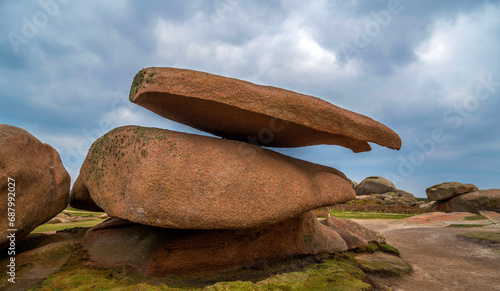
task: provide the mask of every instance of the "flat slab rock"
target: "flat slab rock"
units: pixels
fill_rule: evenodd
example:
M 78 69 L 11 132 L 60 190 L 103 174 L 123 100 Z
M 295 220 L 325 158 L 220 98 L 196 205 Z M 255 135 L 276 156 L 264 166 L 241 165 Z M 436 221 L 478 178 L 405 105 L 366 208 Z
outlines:
M 184 230 L 160 228 L 131 223 L 125 220 L 114 218 L 106 221 L 88 230 L 82 243 L 94 263 L 100 266 L 111 267 L 125 266 L 145 275 L 158 276 L 173 274 L 179 275 L 236 269 L 245 266 L 251 266 L 260 262 L 279 260 L 297 256 L 339 252 L 365 245 L 373 241 L 384 242 L 385 238 L 379 233 L 369 230 L 354 222 L 332 217 L 322 222 L 318 221 L 311 212 L 304 214 L 274 225 L 248 230 Z
M 369 141 L 394 149 L 401 148 L 401 141 L 398 135 L 386 126 L 368 117 L 341 108 L 318 98 L 270 86 L 263 86 L 240 80 L 192 70 L 172 68 L 155 68 L 142 69 L 135 77 L 130 92 L 130 100 L 164 117 L 212 134 L 229 139 L 243 141 L 270 147 L 297 147 L 324 144 L 339 145 L 349 148 L 355 152 L 370 151 Z
M 418 215 L 403 219 L 400 221 L 406 224 L 426 225 L 431 226 L 441 226 L 458 225 L 456 224 L 465 225 L 491 225 L 492 223 L 489 219 L 485 218 L 480 220 L 475 219 L 471 220 L 470 218 L 474 218 L 478 215 L 470 212 L 453 212 L 449 213 L 437 212 L 431 212 Z
M 9 246 L 10 241 L 7 237 L 10 233 L 8 229 L 17 229 L 15 236 L 17 243 L 28 235 L 35 228 L 51 219 L 67 207 L 70 185 L 70 176 L 64 167 L 57 151 L 49 145 L 41 142 L 28 132 L 23 129 L 9 125 L 0 124 L 0 209 L 0 250 Z M 15 221 L 13 227 L 9 224 L 8 207 L 15 210 Z M 14 206 L 8 206 L 9 196 L 15 199 Z M 15 197 L 9 193 L 15 193 Z
M 240 142 L 153 128 L 127 126 L 115 129 L 100 138 L 92 145 L 80 171 L 80 177 L 95 204 L 109 215 L 145 225 L 184 229 L 245 229 L 271 225 L 320 207 L 344 203 L 353 199 L 356 195 L 349 181 L 339 170 L 296 159 L 259 147 Z M 75 192 L 71 196 L 86 197 Z M 79 191 L 84 188 L 79 186 L 72 191 Z

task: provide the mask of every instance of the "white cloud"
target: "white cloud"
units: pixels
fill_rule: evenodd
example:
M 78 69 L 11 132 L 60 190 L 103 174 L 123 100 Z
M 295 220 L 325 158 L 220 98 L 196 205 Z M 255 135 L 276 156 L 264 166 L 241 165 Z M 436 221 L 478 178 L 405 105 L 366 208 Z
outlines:
M 500 46 L 500 39 L 493 37 L 500 27 L 500 8 L 492 5 L 485 5 L 481 10 L 471 14 L 461 14 L 455 20 L 443 19 L 437 21 L 431 38 L 415 50 L 420 60 L 416 67 L 421 77 L 437 82 L 443 89 L 443 96 L 438 96 L 437 100 L 446 106 L 451 106 L 455 103 L 459 102 L 472 93 L 477 78 L 482 75 L 496 73 L 490 70 L 500 65 L 498 58 L 491 58 L 497 53 Z

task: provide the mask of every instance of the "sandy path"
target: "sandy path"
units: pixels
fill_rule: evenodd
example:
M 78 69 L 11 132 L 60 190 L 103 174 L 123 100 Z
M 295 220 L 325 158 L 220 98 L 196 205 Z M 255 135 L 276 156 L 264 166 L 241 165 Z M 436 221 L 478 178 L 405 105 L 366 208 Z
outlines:
M 402 258 L 414 268 L 414 274 L 396 279 L 387 279 L 386 283 L 391 285 L 394 290 L 468 290 L 477 291 L 500 290 L 500 254 L 492 252 L 491 248 L 456 236 L 460 234 L 470 232 L 500 232 L 500 229 L 472 228 L 462 229 L 445 227 L 409 226 L 397 221 L 389 220 L 354 220 L 365 226 L 383 233 L 386 237 L 388 243 L 399 249 Z

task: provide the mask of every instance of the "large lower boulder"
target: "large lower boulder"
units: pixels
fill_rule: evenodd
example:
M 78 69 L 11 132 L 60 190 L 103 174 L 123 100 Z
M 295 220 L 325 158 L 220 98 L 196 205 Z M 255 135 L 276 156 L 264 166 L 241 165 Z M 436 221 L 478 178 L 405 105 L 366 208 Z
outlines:
M 129 98 L 133 102 L 167 118 L 213 134 L 224 138 L 273 147 L 297 147 L 321 144 L 340 145 L 351 149 L 355 152 L 370 151 L 369 141 L 394 149 L 401 148 L 401 141 L 398 135 L 386 126 L 368 117 L 341 108 L 318 98 L 274 87 L 257 85 L 244 81 L 192 70 L 173 68 L 146 68 L 137 73 L 132 84 Z
M 51 219 L 67 207 L 70 184 L 70 177 L 62 164 L 60 157 L 56 150 L 50 146 L 41 142 L 28 132 L 20 128 L 8 125 L 0 125 L 0 213 L 0 250 L 9 246 L 11 238 L 15 236 L 15 241 L 19 241 L 30 233 L 35 228 Z M 11 229 L 16 231 L 8 231 Z
M 446 201 L 443 201 L 436 203 L 436 209 L 440 211 L 451 212 L 473 212 L 475 213 L 479 211 L 493 211 L 500 212 L 500 189 L 492 189 L 488 190 L 480 190 L 460 195 L 452 198 Z
M 259 147 L 235 141 L 195 135 L 153 128 L 128 126 L 115 129 L 97 140 L 92 146 L 79 174 L 93 201 L 109 215 L 142 224 L 161 227 L 185 229 L 248 229 L 278 223 L 311 210 L 352 200 L 356 196 L 350 182 L 339 170 L 296 159 Z
M 377 176 L 372 176 L 366 178 L 359 183 L 356 188 L 356 195 L 360 196 L 365 195 L 378 194 L 382 194 L 390 192 L 396 192 L 396 188 L 392 182 L 385 178 Z
M 475 185 L 471 184 L 464 184 L 457 182 L 445 182 L 430 187 L 426 189 L 427 196 L 429 200 L 434 201 L 441 201 L 449 199 L 459 195 L 479 190 Z
M 315 218 L 312 211 L 280 223 L 255 229 L 243 230 L 187 230 L 160 228 L 131 223 L 125 220 L 114 218 L 104 222 L 90 229 L 86 234 L 82 243 L 92 260 L 99 266 L 115 267 L 120 266 L 130 267 L 137 272 L 148 275 L 161 276 L 168 274 L 176 274 L 203 273 L 213 271 L 229 270 L 262 262 L 273 261 L 297 256 L 339 252 L 365 245 L 372 241 L 384 242 L 384 236 L 367 229 L 356 223 L 336 218 L 329 218 L 322 223 Z

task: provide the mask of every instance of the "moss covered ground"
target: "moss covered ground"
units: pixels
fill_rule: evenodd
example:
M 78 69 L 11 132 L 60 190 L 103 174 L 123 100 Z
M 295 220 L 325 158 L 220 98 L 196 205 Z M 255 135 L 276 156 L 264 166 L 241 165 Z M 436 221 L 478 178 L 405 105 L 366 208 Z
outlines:
M 370 278 L 366 273 L 382 274 L 386 276 L 401 276 L 401 270 L 388 263 L 357 260 L 354 252 L 346 252 L 318 257 L 309 257 L 297 258 L 275 263 L 256 266 L 218 274 L 203 274 L 195 276 L 154 278 L 130 273 L 126 268 L 99 268 L 87 263 L 86 252 L 76 245 L 71 257 L 59 272 L 46 279 L 33 290 L 371 290 L 378 289 L 379 285 Z M 393 248 L 386 245 L 373 244 L 368 248 L 373 252 Z

